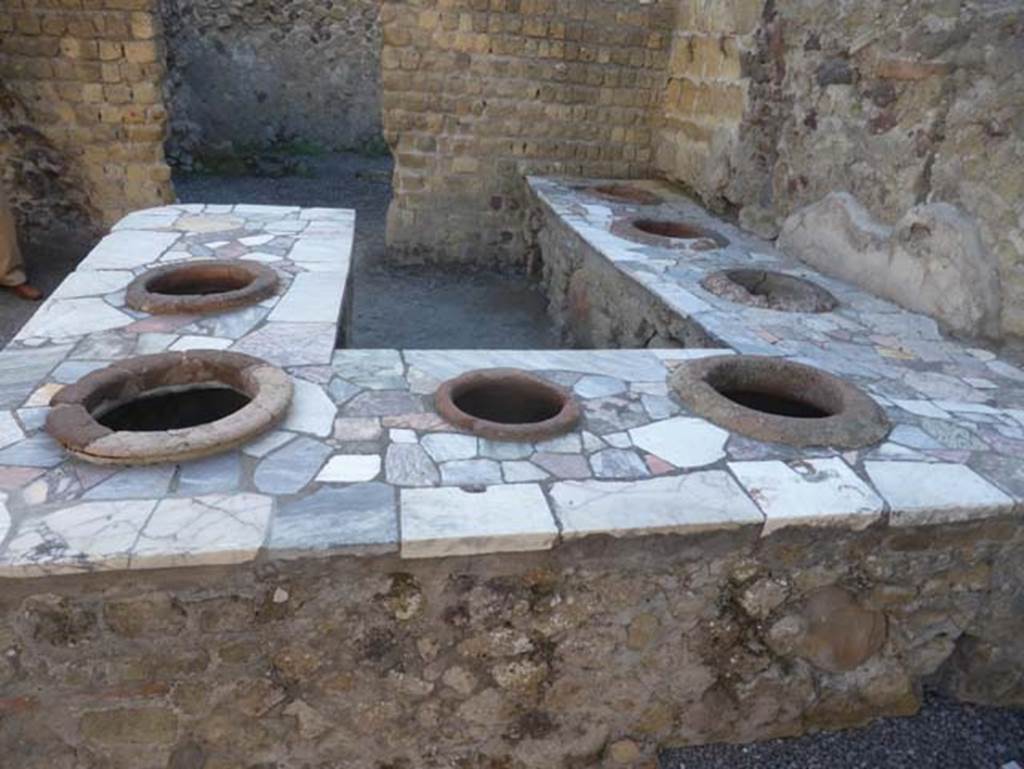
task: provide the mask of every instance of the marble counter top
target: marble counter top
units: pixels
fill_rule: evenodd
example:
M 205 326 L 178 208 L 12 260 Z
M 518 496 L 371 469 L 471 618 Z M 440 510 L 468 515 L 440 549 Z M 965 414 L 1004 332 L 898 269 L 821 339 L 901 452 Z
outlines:
M 757 527 L 764 535 L 789 526 L 850 527 L 919 525 L 1017 512 L 1024 500 L 1024 372 L 986 351 L 945 340 L 932 322 L 828 279 L 812 276 L 842 299 L 837 313 L 804 317 L 736 307 L 701 291 L 698 276 L 711 268 L 755 262 L 810 276 L 764 243 L 708 218 L 733 244 L 719 253 L 690 253 L 633 244 L 610 233 L 615 206 L 587 199 L 556 180 L 531 180 L 550 210 L 626 274 L 705 327 L 722 344 L 719 350 L 481 351 L 333 350 L 348 273 L 354 217 L 350 211 L 239 206 L 175 206 L 131 214 L 73 273 L 0 356 L 0 577 L 235 563 L 258 559 L 393 553 L 416 558 L 546 549 L 575 538 Z M 70 458 L 41 430 L 50 397 L 62 386 L 122 356 L 202 347 L 245 351 L 285 368 L 297 386 L 291 411 L 281 427 L 232 452 L 195 462 L 145 468 L 94 467 Z M 668 392 L 667 376 L 689 358 L 733 352 L 782 355 L 830 370 L 860 384 L 884 407 L 895 425 L 888 442 L 868 450 L 794 449 L 735 436 L 687 412 Z M 433 412 L 432 393 L 443 380 L 472 369 L 498 366 L 532 370 L 574 391 L 584 412 L 578 430 L 538 444 L 497 443 L 458 433 Z M 255 307 L 206 318 L 148 317 L 124 308 L 123 289 L 134 276 L 151 264 L 216 256 L 264 260 L 284 278 L 280 295 Z M 705 218 L 680 198 L 669 205 Z

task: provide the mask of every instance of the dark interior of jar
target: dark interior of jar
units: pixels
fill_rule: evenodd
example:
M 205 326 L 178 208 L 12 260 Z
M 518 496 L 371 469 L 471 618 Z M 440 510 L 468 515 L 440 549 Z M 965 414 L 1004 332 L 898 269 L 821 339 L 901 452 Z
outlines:
M 513 380 L 496 380 L 472 386 L 463 391 L 453 395 L 453 403 L 463 412 L 475 418 L 502 424 L 532 424 L 546 421 L 558 415 L 564 409 L 564 401 L 558 392 L 533 383 Z
M 254 279 L 251 273 L 245 270 L 219 267 L 215 268 L 197 266 L 190 268 L 183 268 L 155 278 L 146 284 L 146 288 L 150 293 L 177 296 L 199 296 L 226 293 L 245 289 Z
M 132 399 L 112 405 L 93 414 L 94 418 L 102 425 L 114 431 L 141 432 L 151 432 L 191 428 L 217 421 L 238 412 L 252 401 L 250 397 L 232 388 L 218 384 L 207 383 L 181 387 L 162 388 L 146 392 Z

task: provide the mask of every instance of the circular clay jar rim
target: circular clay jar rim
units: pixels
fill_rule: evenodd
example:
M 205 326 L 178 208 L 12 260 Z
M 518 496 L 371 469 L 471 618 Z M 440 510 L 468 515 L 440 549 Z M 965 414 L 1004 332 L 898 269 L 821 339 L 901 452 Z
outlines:
M 278 287 L 279 277 L 276 271 L 261 263 L 243 260 L 198 260 L 174 263 L 149 270 L 134 280 L 127 289 L 126 304 L 133 309 L 155 315 L 178 314 L 187 315 L 220 312 L 252 305 L 273 296 Z M 236 289 L 204 294 L 162 293 L 158 290 L 159 284 L 176 282 L 197 283 L 216 278 L 233 280 L 241 285 Z
M 442 384 L 435 394 L 435 405 L 439 414 L 449 423 L 465 431 L 490 440 L 516 442 L 530 442 L 547 440 L 565 434 L 575 428 L 581 416 L 579 405 L 571 392 L 547 380 L 528 372 L 517 369 L 498 368 L 471 371 Z M 529 423 L 504 423 L 476 417 L 464 411 L 457 405 L 457 401 L 467 393 L 495 384 L 515 388 L 521 388 L 526 395 L 532 394 L 539 398 L 560 403 L 561 407 L 555 415 L 542 421 Z
M 662 197 L 653 192 L 625 182 L 620 182 L 595 185 L 583 188 L 585 193 L 620 204 L 643 206 L 657 206 L 664 202 Z
M 286 416 L 292 398 L 293 386 L 286 372 L 257 358 L 233 352 L 197 350 L 141 356 L 125 360 L 91 373 L 75 383 L 64 388 L 53 397 L 46 425 L 46 431 L 74 456 L 90 463 L 106 465 L 148 465 L 196 459 L 226 452 L 249 441 L 270 429 Z M 221 385 L 235 390 L 250 399 L 246 405 L 225 417 L 190 428 L 143 432 L 112 430 L 100 423 L 94 414 L 108 412 L 119 405 L 136 400 L 152 392 L 202 386 Z
M 670 379 L 671 388 L 690 410 L 720 427 L 753 439 L 798 447 L 825 446 L 850 449 L 869 447 L 880 442 L 889 434 L 890 423 L 881 407 L 859 388 L 819 369 L 772 357 L 738 356 L 716 356 L 687 362 L 676 369 Z M 819 418 L 802 418 L 769 413 L 744 406 L 722 394 L 721 390 L 738 390 L 785 398 L 807 404 L 828 414 Z
M 713 273 L 702 280 L 701 286 L 710 293 L 731 302 L 757 308 L 783 312 L 808 313 L 825 313 L 833 311 L 839 303 L 835 296 L 826 289 L 807 279 L 772 270 L 752 268 L 732 268 Z M 751 290 L 751 284 L 768 284 L 769 295 Z
M 729 239 L 712 229 L 683 220 L 677 220 L 662 218 L 657 219 L 640 217 L 618 219 L 612 226 L 613 233 L 632 241 L 662 248 L 687 248 L 698 251 L 711 251 L 730 246 Z M 662 229 L 666 231 L 674 229 L 680 236 L 671 236 L 657 232 Z

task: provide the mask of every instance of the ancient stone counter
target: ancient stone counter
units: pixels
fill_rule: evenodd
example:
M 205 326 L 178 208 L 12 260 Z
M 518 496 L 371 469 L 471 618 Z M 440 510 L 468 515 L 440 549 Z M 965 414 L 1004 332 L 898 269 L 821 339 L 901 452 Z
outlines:
M 350 212 L 240 206 L 170 207 L 131 215 L 93 252 L 0 357 L 0 522 L 0 743 L 13 767 L 244 767 L 277 762 L 382 769 L 459 763 L 469 767 L 649 766 L 659 744 L 763 738 L 914 711 L 921 681 L 934 679 L 971 701 L 1013 703 L 1024 698 L 1019 601 L 1024 407 L 1019 370 L 983 351 L 945 341 L 932 323 L 803 269 L 840 301 L 833 313 L 801 315 L 735 305 L 700 288 L 699 274 L 753 261 L 791 272 L 792 266 L 762 243 L 706 216 L 686 247 L 631 240 L 615 224 L 620 208 L 552 181 L 533 181 L 548 214 L 543 237 L 552 286 L 560 266 L 580 257 L 640 292 L 630 296 L 718 348 L 472 352 L 332 349 L 347 277 L 353 219 Z M 70 458 L 40 429 L 52 394 L 93 368 L 142 351 L 214 347 L 250 353 L 287 370 L 296 396 L 282 427 L 235 451 L 197 462 L 141 468 L 98 468 Z M 806 362 L 855 382 L 883 407 L 894 428 L 881 445 L 845 451 L 761 443 L 723 429 L 688 411 L 670 390 L 671 374 L 691 360 L 756 352 Z M 563 436 L 535 443 L 496 443 L 454 430 L 434 412 L 432 395 L 442 382 L 472 369 L 512 366 L 535 373 L 570 390 L 582 406 L 580 425 Z M 281 293 L 250 308 L 205 317 L 147 316 L 125 308 L 122 289 L 152 264 L 212 257 L 263 261 L 279 270 Z M 595 289 L 588 306 L 610 312 Z

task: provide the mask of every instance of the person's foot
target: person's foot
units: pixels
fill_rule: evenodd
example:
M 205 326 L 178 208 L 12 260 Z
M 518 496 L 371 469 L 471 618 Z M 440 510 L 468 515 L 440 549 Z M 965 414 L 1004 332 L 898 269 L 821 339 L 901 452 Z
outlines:
M 16 286 L 4 287 L 9 291 L 22 300 L 31 301 L 38 301 L 43 298 L 43 294 L 40 290 L 28 283 L 24 283 Z

